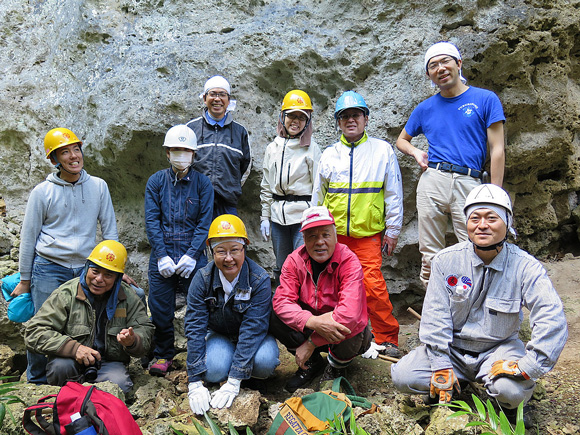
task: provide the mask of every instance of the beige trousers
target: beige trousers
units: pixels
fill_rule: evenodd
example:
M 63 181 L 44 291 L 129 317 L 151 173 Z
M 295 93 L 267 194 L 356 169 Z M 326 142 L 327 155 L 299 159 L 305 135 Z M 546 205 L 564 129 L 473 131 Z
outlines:
M 445 236 L 449 218 L 451 220 L 455 234 L 459 242 L 467 240 L 466 220 L 463 211 L 465 199 L 471 190 L 480 184 L 480 180 L 470 176 L 447 172 L 443 172 L 429 167 L 421 176 L 417 188 L 416 202 L 418 215 L 419 249 L 422 255 L 421 281 L 427 287 L 431 269 L 431 260 L 434 255 L 445 247 Z

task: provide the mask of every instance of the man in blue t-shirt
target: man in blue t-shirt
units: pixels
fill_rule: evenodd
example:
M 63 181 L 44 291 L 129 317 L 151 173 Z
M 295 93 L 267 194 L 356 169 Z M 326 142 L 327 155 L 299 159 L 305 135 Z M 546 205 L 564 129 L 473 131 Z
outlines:
M 468 240 L 463 214 L 463 208 L 466 196 L 475 187 L 480 184 L 489 146 L 491 183 L 501 186 L 503 181 L 505 158 L 503 125 L 505 118 L 499 98 L 491 91 L 466 85 L 466 80 L 461 73 L 462 59 L 456 46 L 448 42 L 439 42 L 429 48 L 425 56 L 426 73 L 433 86 L 439 86 L 440 92 L 419 104 L 414 110 L 397 140 L 396 145 L 401 152 L 414 157 L 423 171 L 417 187 L 417 203 L 419 234 L 419 249 L 422 255 L 421 279 L 426 288 L 429 279 L 431 258 L 445 246 L 445 235 L 449 217 L 452 222 L 455 234 L 459 242 Z M 412 138 L 423 133 L 429 144 L 428 153 L 417 148 L 411 144 Z

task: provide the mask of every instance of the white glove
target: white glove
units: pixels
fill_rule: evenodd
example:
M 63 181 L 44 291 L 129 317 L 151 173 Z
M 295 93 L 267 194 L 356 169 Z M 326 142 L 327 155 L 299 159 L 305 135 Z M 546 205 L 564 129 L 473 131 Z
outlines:
M 190 406 L 193 412 L 194 413 L 200 415 L 209 410 L 210 406 L 210 395 L 208 389 L 203 385 L 202 381 L 197 381 L 189 383 L 189 390 L 188 395 Z
M 376 359 L 378 356 L 380 351 L 385 350 L 387 346 L 379 345 L 375 342 L 371 342 L 371 344 L 369 348 L 366 352 L 361 355 L 363 358 L 370 359 Z
M 268 239 L 270 235 L 270 220 L 266 219 L 264 220 L 262 220 L 260 226 L 262 236 L 265 242 L 269 240 Z
M 189 278 L 189 277 L 195 268 L 196 264 L 196 260 L 193 259 L 187 255 L 183 255 L 180 259 L 176 267 L 175 273 L 176 273 L 184 278 Z
M 230 378 L 228 378 L 227 382 L 217 391 L 212 394 L 211 405 L 212 408 L 228 408 L 232 405 L 234 398 L 238 395 L 240 388 L 241 380 Z
M 159 272 L 164 278 L 168 278 L 174 274 L 176 269 L 176 266 L 172 259 L 168 256 L 165 256 L 158 260 L 158 268 Z

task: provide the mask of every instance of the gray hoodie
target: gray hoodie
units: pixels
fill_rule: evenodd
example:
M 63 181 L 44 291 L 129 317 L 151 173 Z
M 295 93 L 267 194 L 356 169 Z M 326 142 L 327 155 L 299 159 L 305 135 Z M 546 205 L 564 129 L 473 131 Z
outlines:
M 39 255 L 48 260 L 68 268 L 78 268 L 84 265 L 87 257 L 96 245 L 97 222 L 100 222 L 103 238 L 117 240 L 118 236 L 114 211 L 108 187 L 104 180 L 88 175 L 84 169 L 75 185 L 63 180 L 53 173 L 49 174 L 45 181 L 36 186 L 30 194 L 21 231 L 20 259 L 19 266 L 22 280 L 30 280 L 34 256 Z

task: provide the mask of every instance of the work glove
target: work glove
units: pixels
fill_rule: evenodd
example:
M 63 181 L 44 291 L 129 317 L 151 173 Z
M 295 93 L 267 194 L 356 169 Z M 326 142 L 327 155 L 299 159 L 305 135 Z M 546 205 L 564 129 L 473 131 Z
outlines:
M 270 220 L 266 219 L 261 221 L 260 228 L 262 236 L 264 241 L 267 242 L 270 235 Z
M 210 406 L 210 395 L 208 389 L 203 385 L 202 381 L 198 381 L 189 383 L 189 389 L 188 396 L 191 409 L 193 413 L 200 415 L 209 410 Z
M 503 376 L 510 376 L 521 379 L 530 379 L 530 377 L 518 367 L 518 361 L 499 360 L 494 362 L 491 369 L 489 374 L 489 378 L 492 379 Z
M 195 268 L 196 264 L 196 260 L 193 259 L 187 255 L 183 255 L 180 259 L 176 267 L 175 273 L 176 273 L 184 278 L 189 278 L 189 277 Z
M 240 388 L 241 380 L 235 379 L 229 377 L 226 383 L 217 391 L 212 394 L 211 404 L 212 408 L 228 408 L 232 405 L 234 398 L 238 395 Z
M 174 274 L 176 269 L 176 266 L 172 259 L 168 256 L 165 256 L 158 260 L 158 268 L 159 272 L 164 278 L 168 278 Z
M 385 350 L 387 346 L 380 345 L 373 341 L 367 351 L 361 355 L 363 358 L 370 359 L 376 359 L 381 351 Z
M 433 398 L 439 397 L 439 403 L 450 403 L 452 399 L 454 389 L 458 394 L 461 393 L 459 382 L 452 368 L 446 369 L 438 370 L 433 373 L 431 378 L 430 397 Z

